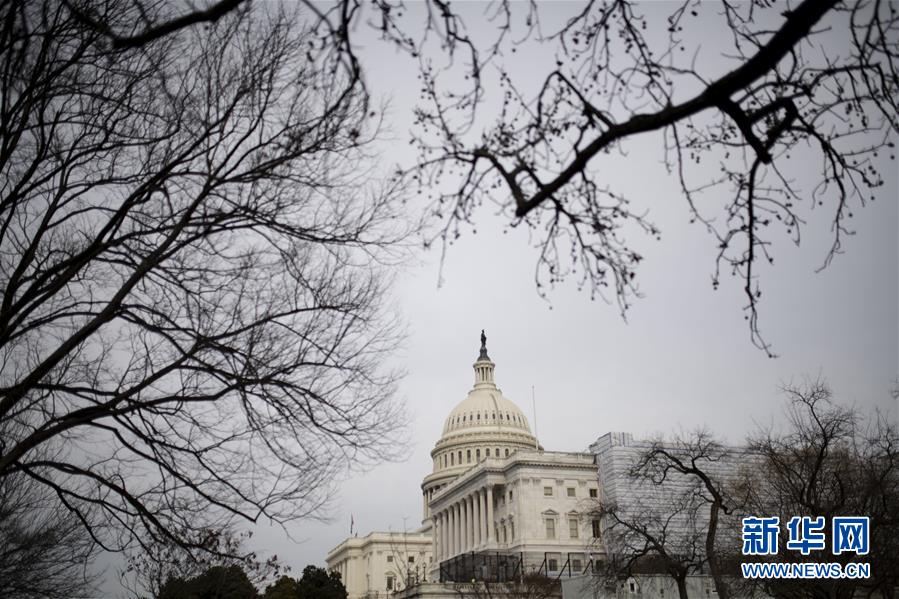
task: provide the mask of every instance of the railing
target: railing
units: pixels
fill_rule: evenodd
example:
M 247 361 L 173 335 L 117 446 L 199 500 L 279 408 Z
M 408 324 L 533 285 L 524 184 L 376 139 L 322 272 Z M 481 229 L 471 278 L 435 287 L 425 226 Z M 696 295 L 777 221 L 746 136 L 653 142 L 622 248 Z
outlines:
M 567 553 L 565 563 L 557 570 L 549 570 L 550 552 L 545 552 L 543 560 L 537 571 L 539 574 L 558 579 L 565 577 L 571 577 L 586 573 L 593 570 L 595 566 L 594 556 L 592 554 L 585 560 L 581 564 L 579 568 L 575 569 L 572 563 L 573 559 L 580 559 L 586 556 L 584 553 Z

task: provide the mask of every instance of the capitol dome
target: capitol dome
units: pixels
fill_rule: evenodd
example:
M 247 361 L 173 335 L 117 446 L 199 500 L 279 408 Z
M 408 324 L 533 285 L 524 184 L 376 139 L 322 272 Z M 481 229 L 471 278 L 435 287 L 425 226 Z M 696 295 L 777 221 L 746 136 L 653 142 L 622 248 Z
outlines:
M 517 405 L 503 395 L 498 388 L 480 388 L 476 387 L 469 392 L 468 396 L 453 409 L 446 420 L 443 430 L 443 440 L 452 435 L 470 432 L 475 429 L 481 430 L 490 429 L 499 432 L 505 429 L 516 429 L 530 435 L 531 431 L 527 419 Z
M 505 459 L 520 449 L 527 450 L 542 449 L 532 432 L 526 417 L 520 408 L 503 394 L 494 381 L 495 365 L 487 353 L 486 336 L 482 330 L 480 354 L 473 366 L 475 374 L 474 386 L 463 400 L 454 407 L 446 419 L 441 436 L 431 453 L 433 460 L 433 472 L 424 479 L 422 486 L 427 501 L 435 492 L 469 469 L 488 459 Z

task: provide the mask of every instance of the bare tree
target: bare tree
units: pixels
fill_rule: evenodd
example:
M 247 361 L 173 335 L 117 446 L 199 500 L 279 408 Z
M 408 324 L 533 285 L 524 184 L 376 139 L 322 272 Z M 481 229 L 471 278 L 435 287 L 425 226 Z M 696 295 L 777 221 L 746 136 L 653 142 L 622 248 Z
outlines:
M 879 415 L 870 420 L 856 408 L 845 407 L 834 402 L 831 388 L 820 378 L 784 387 L 789 402 L 783 430 L 773 427 L 758 432 L 750 439 L 750 445 L 761 457 L 759 467 L 751 471 L 743 484 L 746 508 L 750 513 L 778 516 L 783 527 L 793 517 L 825 517 L 827 524 L 834 516 L 868 516 L 870 520 L 870 547 L 868 555 L 860 556 L 845 554 L 834 556 L 829 551 L 800 556 L 781 545 L 776 560 L 786 562 L 795 560 L 836 562 L 863 561 L 871 564 L 871 576 L 867 579 L 816 580 L 812 581 L 764 580 L 759 582 L 770 596 L 794 599 L 810 597 L 854 597 L 859 595 L 893 597 L 899 584 L 899 573 L 894 566 L 899 560 L 899 434 L 895 426 Z
M 652 487 L 637 492 L 637 497 L 647 496 L 644 504 L 629 495 L 627 505 L 600 505 L 611 560 L 605 576 L 665 571 L 677 580 L 708 569 L 720 598 L 760 593 L 785 599 L 829 598 L 844 599 L 861 595 L 894 598 L 899 579 L 895 566 L 899 557 L 899 432 L 879 413 L 869 420 L 859 409 L 834 404 L 830 388 L 821 379 L 784 387 L 789 400 L 782 427 L 769 427 L 751 435 L 745 448 L 725 447 L 704 430 L 667 442 L 657 441 L 639 455 L 629 473 L 633 480 L 648 482 Z M 805 556 L 787 548 L 783 539 L 778 545 L 779 553 L 769 558 L 741 556 L 740 519 L 746 516 L 779 516 L 784 539 L 786 525 L 793 517 L 824 517 L 828 524 L 834 516 L 866 516 L 870 518 L 870 547 L 867 555 L 833 554 L 828 550 Z M 737 563 L 765 559 L 781 562 L 868 562 L 872 571 L 869 579 L 769 580 L 743 580 Z
M 320 515 L 336 474 L 352 463 L 390 458 L 403 418 L 394 399 L 396 374 L 382 363 L 399 335 L 383 299 L 389 280 L 384 271 L 399 258 L 394 244 L 404 236 L 397 187 L 378 183 L 365 148 L 379 128 L 357 81 L 337 71 L 328 55 L 308 53 L 309 38 L 301 18 L 271 4 L 258 10 L 233 12 L 206 29 L 191 28 L 135 49 L 110 50 L 103 34 L 72 15 L 71 6 L 88 9 L 115 28 L 141 22 L 140 4 L 128 2 L 47 2 L 5 3 L 0 12 L 0 384 L 0 469 L 0 481 L 24 478 L 47 488 L 106 550 L 173 542 L 189 549 L 206 550 L 206 530 L 224 528 L 232 519 L 284 521 Z M 51 444 L 65 450 L 51 456 L 41 449 Z
M 878 151 L 892 156 L 899 120 L 899 19 L 895 3 L 860 0 L 806 0 L 792 3 L 682 1 L 663 5 L 613 0 L 589 2 L 559 27 L 543 24 L 539 3 L 494 2 L 489 14 L 500 34 L 484 48 L 442 1 L 432 27 L 451 49 L 472 54 L 466 62 L 468 89 L 458 89 L 458 77 L 440 78 L 445 71 L 423 60 L 425 105 L 418 111 L 421 167 L 415 174 L 425 188 L 435 188 L 433 210 L 444 220 L 443 241 L 455 239 L 465 223 L 475 223 L 478 205 L 498 205 L 509 217 L 510 226 L 530 226 L 539 247 L 537 283 L 542 290 L 569 275 L 601 297 L 610 289 L 624 314 L 638 290 L 635 274 L 641 260 L 634 232 L 658 238 L 660 231 L 623 191 L 613 189 L 603 175 L 609 154 L 628 151 L 628 143 L 640 135 L 658 133 L 668 171 L 677 177 L 690 216 L 713 235 L 717 255 L 713 286 L 729 271 L 741 278 L 753 343 L 771 355 L 770 345 L 760 334 L 758 315 L 760 264 L 773 262 L 772 242 L 778 233 L 798 244 L 805 211 L 827 203 L 832 225 L 832 243 L 825 265 L 842 249 L 852 213 L 875 196 L 883 181 Z M 558 59 L 545 72 L 515 77 L 514 51 L 530 40 Z M 821 161 L 818 178 L 797 181 L 791 156 L 811 152 Z M 491 112 L 483 98 L 501 96 L 502 106 Z M 720 41 L 703 34 L 711 30 L 727 32 Z M 485 91 L 488 81 L 500 89 Z
M 12 599 L 70 599 L 95 596 L 95 585 L 98 575 L 86 567 L 99 549 L 88 532 L 76 519 L 71 518 L 68 512 L 51 490 L 20 472 L 0 478 L 0 596 Z
M 245 546 L 252 536 L 250 532 L 237 532 L 230 530 L 209 530 L 200 533 L 204 551 L 199 556 L 172 542 L 148 543 L 146 549 L 139 547 L 126 551 L 126 567 L 121 573 L 122 584 L 129 594 L 137 599 L 155 599 L 160 597 L 166 584 L 174 580 L 185 581 L 198 578 L 214 567 L 224 569 L 235 566 L 240 569 L 254 587 L 261 588 L 272 582 L 289 569 L 278 561 L 277 556 L 262 558 Z
M 688 599 L 687 580 L 689 576 L 702 573 L 707 561 L 705 550 L 705 520 L 696 516 L 705 503 L 693 489 L 672 492 L 666 502 L 661 505 L 627 506 L 624 510 L 613 504 L 600 504 L 593 514 L 604 522 L 603 543 L 606 553 L 605 559 L 595 571 L 595 584 L 603 588 L 621 579 L 640 574 L 663 574 L 669 576 L 675 583 L 680 599 Z
M 612 188 L 602 175 L 612 153 L 628 152 L 629 142 L 640 135 L 658 134 L 668 172 L 676 177 L 691 221 L 700 223 L 714 238 L 714 289 L 727 271 L 741 279 L 752 341 L 772 356 L 771 344 L 761 335 L 758 315 L 760 267 L 774 261 L 773 242 L 786 238 L 798 244 L 809 208 L 826 205 L 831 217 L 832 244 L 822 263 L 825 267 L 842 249 L 854 211 L 874 199 L 882 183 L 883 153 L 893 159 L 899 112 L 899 14 L 894 3 L 875 0 L 801 0 L 786 6 L 777 3 L 683 0 L 663 5 L 619 0 L 591 0 L 557 26 L 544 13 L 559 7 L 495 0 L 485 10 L 495 34 L 484 38 L 466 27 L 465 15 L 445 0 L 429 0 L 412 17 L 403 2 L 376 0 L 366 15 L 361 0 L 340 0 L 327 4 L 302 2 L 316 17 L 317 46 L 337 51 L 347 72 L 362 78 L 352 36 L 360 20 L 367 20 L 385 40 L 420 61 L 423 96 L 413 137 L 420 151 L 420 165 L 407 173 L 434 201 L 428 212 L 443 224 L 438 239 L 450 244 L 468 224 L 474 226 L 479 205 L 497 205 L 509 216 L 509 227 L 530 226 L 539 252 L 536 280 L 539 292 L 569 276 L 598 296 L 616 299 L 623 314 L 639 291 L 635 276 L 642 259 L 634 233 L 660 237 L 660 231 L 624 192 Z M 91 10 L 74 11 L 117 45 L 140 45 L 243 6 L 239 0 L 219 0 L 178 12 L 148 1 L 139 21 L 118 27 Z M 516 78 L 514 53 L 532 43 L 556 58 L 554 66 Z M 796 180 L 792 156 L 810 153 L 820 160 L 820 173 L 811 181 Z M 704 34 L 710 30 L 726 32 L 719 40 Z M 449 61 L 435 60 L 435 52 L 448 55 Z
M 407 540 L 407 531 L 404 530 L 402 534 L 392 532 L 388 532 L 388 544 L 393 565 L 389 569 L 395 576 L 394 591 L 399 591 L 425 581 L 427 577 L 427 564 L 419 552 L 410 552 Z
M 168 6 L 164 3 L 151 1 L 139 3 L 139 11 L 135 16 L 140 17 L 135 21 L 125 24 L 128 33 L 121 33 L 113 29 L 113 24 L 100 12 L 96 11 L 91 5 L 62 0 L 73 16 L 83 23 L 108 37 L 115 49 L 140 47 L 201 23 L 213 23 L 239 8 L 247 0 L 211 0 L 198 3 L 192 0 L 187 2 L 182 6 Z
M 693 521 L 700 517 L 703 540 L 702 552 L 720 599 L 728 599 L 730 592 L 727 580 L 727 561 L 719 556 L 722 532 L 722 520 L 734 511 L 735 503 L 730 486 L 731 481 L 725 472 L 716 471 L 716 465 L 723 465 L 725 471 L 732 468 L 727 464 L 733 457 L 730 450 L 714 437 L 708 430 L 700 429 L 687 436 L 679 436 L 671 443 L 656 441 L 649 450 L 643 453 L 632 468 L 631 475 L 644 478 L 655 485 L 677 484 L 678 479 L 690 485 L 693 502 L 687 505 L 697 505 Z M 676 502 L 672 511 L 681 509 L 680 504 Z

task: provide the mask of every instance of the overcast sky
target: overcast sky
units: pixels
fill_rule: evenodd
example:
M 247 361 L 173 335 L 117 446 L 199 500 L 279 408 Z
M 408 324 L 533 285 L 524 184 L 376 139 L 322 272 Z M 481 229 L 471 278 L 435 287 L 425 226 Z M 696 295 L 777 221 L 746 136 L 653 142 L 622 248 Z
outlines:
M 535 426 L 530 389 L 535 388 L 537 436 L 548 451 L 581 451 L 607 431 L 626 431 L 643 436 L 708 426 L 727 441 L 738 442 L 755 426 L 776 420 L 784 404 L 780 384 L 819 374 L 828 380 L 841 401 L 898 415 L 889 391 L 899 372 L 897 301 L 899 262 L 896 166 L 891 162 L 882 199 L 856 212 L 852 225 L 857 234 L 845 240 L 845 252 L 819 273 L 830 242 L 827 212 L 809 213 L 801 248 L 786 242 L 775 245 L 776 266 L 762 269 L 761 329 L 780 357 L 771 360 L 750 343 L 739 282 L 727 279 L 717 292 L 711 288 L 716 243 L 699 225 L 691 225 L 675 180 L 666 175 L 658 136 L 646 136 L 628 143 L 628 156 L 603 158 L 596 175 L 651 210 L 650 218 L 663 229 L 662 241 L 636 238 L 634 246 L 646 258 L 638 273 L 644 298 L 636 301 L 625 323 L 616 308 L 563 285 L 542 300 L 534 289 L 535 254 L 523 230 L 502 234 L 503 219 L 485 208 L 478 216 L 478 234 L 468 234 L 448 250 L 441 272 L 439 249 L 423 253 L 398 278 L 393 298 L 410 334 L 394 362 L 409 373 L 400 386 L 412 427 L 405 461 L 347 474 L 330 509 L 330 522 L 297 522 L 286 531 L 263 524 L 257 527 L 254 545 L 291 565 L 297 576 L 307 563 L 324 565 L 324 555 L 347 535 L 352 514 L 360 537 L 374 530 L 412 530 L 421 525 L 421 479 L 431 470 L 430 452 L 441 433 L 445 417 L 471 388 L 480 330 L 485 328 L 499 388 L 522 408 Z M 362 51 L 372 92 L 391 101 L 388 122 L 392 132 L 381 148 L 385 160 L 414 161 L 408 140 L 412 109 L 418 99 L 414 62 L 370 38 Z M 819 162 L 799 156 L 789 168 L 796 179 L 816 175 Z M 520 52 L 512 69 L 521 74 L 550 57 Z M 711 41 L 700 56 L 714 70 L 718 51 Z M 471 3 L 464 10 L 477 18 L 481 5 Z M 573 5 L 552 4 L 561 15 Z M 665 8 L 657 3 L 646 10 Z
M 445 417 L 471 388 L 480 330 L 485 328 L 499 388 L 525 411 L 534 427 L 530 388 L 535 388 L 537 435 L 547 451 L 581 451 L 607 431 L 626 431 L 643 436 L 708 426 L 727 441 L 738 442 L 757 425 L 775 422 L 785 403 L 778 386 L 807 376 L 827 378 L 840 401 L 870 409 L 879 408 L 898 418 L 890 390 L 899 372 L 897 297 L 899 262 L 896 165 L 890 162 L 881 199 L 856 212 L 852 228 L 858 233 L 844 242 L 845 252 L 818 273 L 830 243 L 829 212 L 808 213 L 801 248 L 783 240 L 775 246 L 776 266 L 762 269 L 761 328 L 780 357 L 771 360 L 752 345 L 741 307 L 745 304 L 739 282 L 726 280 L 717 292 L 711 288 L 716 243 L 699 225 L 691 225 L 675 180 L 665 173 L 658 136 L 646 136 L 627 144 L 628 156 L 604 158 L 599 176 L 650 209 L 650 218 L 663 229 L 662 240 L 637 239 L 636 247 L 646 258 L 638 273 L 644 298 L 636 302 L 624 323 L 616 306 L 593 301 L 571 285 L 557 288 L 546 302 L 536 294 L 533 277 L 536 257 L 523 230 L 502 234 L 503 219 L 482 209 L 477 234 L 468 234 L 448 250 L 441 272 L 439 249 L 425 253 L 399 277 L 394 297 L 410 333 L 395 362 L 409 373 L 400 387 L 412 425 L 406 461 L 349 474 L 332 506 L 330 523 L 300 523 L 289 528 L 293 542 L 279 529 L 260 527 L 257 543 L 300 571 L 306 563 L 324 564 L 324 555 L 347 535 L 352 514 L 360 537 L 374 530 L 412 530 L 421 523 L 421 480 L 431 469 L 429 453 L 441 433 Z M 413 161 L 408 139 L 412 108 L 418 99 L 414 63 L 371 39 L 363 52 L 373 92 L 390 100 L 391 141 L 385 142 L 384 155 L 391 160 Z M 799 156 L 789 168 L 798 181 L 818 173 L 818 159 Z M 548 57 L 522 52 L 511 66 L 520 74 Z M 712 42 L 698 58 L 724 69 Z M 468 15 L 478 17 L 482 4 L 465 4 Z M 573 5 L 552 4 L 560 14 Z M 666 8 L 661 3 L 647 6 L 648 11 Z

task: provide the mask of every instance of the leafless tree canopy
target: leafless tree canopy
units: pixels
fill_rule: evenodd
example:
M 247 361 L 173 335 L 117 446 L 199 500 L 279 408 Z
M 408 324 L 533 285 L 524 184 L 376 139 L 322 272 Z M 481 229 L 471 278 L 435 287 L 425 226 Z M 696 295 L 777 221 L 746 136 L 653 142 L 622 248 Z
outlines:
M 633 502 L 620 506 L 600 504 L 596 511 L 603 519 L 605 545 L 608 555 L 606 578 L 648 570 L 673 577 L 683 598 L 686 594 L 685 576 L 699 571 L 710 573 L 720 597 L 762 595 L 786 599 L 827 598 L 840 599 L 863 596 L 894 597 L 899 578 L 895 565 L 899 560 L 899 438 L 896 427 L 880 416 L 836 403 L 825 381 L 812 380 L 785 387 L 787 402 L 785 416 L 777 424 L 750 435 L 744 448 L 727 448 L 703 430 L 663 443 L 657 442 L 638 456 L 629 474 L 635 480 L 653 485 L 645 493 L 652 496 L 645 507 Z M 740 529 L 743 516 L 779 516 L 781 529 L 780 554 L 771 557 L 771 561 L 870 562 L 872 575 L 869 579 L 773 580 L 746 580 L 740 575 L 738 563 L 760 558 L 741 555 Z M 828 551 L 804 556 L 785 547 L 786 524 L 794 516 L 825 517 L 862 515 L 870 517 L 870 552 L 866 555 L 833 555 Z
M 87 566 L 98 548 L 88 532 L 60 503 L 51 490 L 22 474 L 18 473 L 0 478 L 0 596 L 12 599 L 71 599 L 95 596 L 96 573 Z
M 660 529 L 663 536 L 647 547 L 647 554 L 660 557 L 677 582 L 679 591 L 685 594 L 684 575 L 705 568 L 713 577 L 717 593 L 723 599 L 732 596 L 725 578 L 726 568 L 720 556 L 720 547 L 735 544 L 735 539 L 723 533 L 722 519 L 733 512 L 735 506 L 729 490 L 729 482 L 716 466 L 732 459 L 730 450 L 717 440 L 708 430 L 701 429 L 691 434 L 679 436 L 672 442 L 655 441 L 651 448 L 641 455 L 631 469 L 630 475 L 656 486 L 678 485 L 660 515 L 667 526 L 661 529 L 656 525 L 647 528 L 647 532 L 656 535 Z M 668 535 L 673 519 L 679 525 Z M 667 537 L 671 538 L 667 547 Z
M 434 194 L 435 210 L 445 221 L 444 240 L 458 234 L 460 222 L 474 222 L 480 204 L 498 204 L 509 216 L 511 225 L 525 224 L 533 229 L 540 249 L 538 287 L 571 276 L 596 293 L 609 288 L 624 312 L 638 290 L 634 276 L 642 257 L 634 250 L 636 230 L 657 238 L 660 230 L 624 194 L 610 186 L 603 169 L 608 153 L 627 152 L 629 140 L 653 132 L 664 146 L 667 169 L 678 177 L 691 217 L 713 233 L 717 247 L 716 288 L 722 270 L 741 276 L 747 300 L 746 309 L 754 343 L 771 353 L 760 333 L 757 317 L 759 263 L 775 260 L 769 247 L 779 230 L 798 244 L 805 210 L 820 205 L 831 214 L 833 242 L 825 264 L 841 249 L 853 211 L 874 197 L 883 182 L 876 157 L 879 150 L 891 154 L 899 124 L 899 16 L 894 2 L 807 0 L 786 5 L 761 1 L 702 3 L 691 0 L 661 5 L 618 1 L 589 1 L 577 15 L 552 31 L 541 24 L 541 6 L 534 2 L 523 16 L 522 5 L 505 1 L 492 4 L 492 22 L 502 32 L 492 47 L 470 52 L 468 90 L 442 83 L 443 70 L 424 63 L 424 105 L 418 113 L 422 170 L 415 173 L 426 187 L 440 183 L 449 191 Z M 526 77 L 542 82 L 536 91 L 506 66 L 526 39 L 543 45 L 543 51 L 557 57 L 554 68 L 538 75 L 530 69 Z M 820 161 L 820 175 L 813 187 L 800 187 L 791 168 L 792 155 L 812 152 Z M 459 21 L 444 15 L 435 25 L 449 46 L 461 52 L 474 43 Z M 701 44 L 707 57 L 711 43 L 732 65 L 724 72 L 696 58 Z M 503 100 L 498 114 L 478 114 L 488 93 Z M 730 32 L 730 43 L 720 47 L 701 32 L 713 29 Z M 828 52 L 829 40 L 848 37 L 847 51 Z M 499 83 L 499 93 L 482 85 L 487 76 Z
M 205 551 L 197 554 L 171 542 L 148 543 L 143 547 L 136 547 L 126 553 L 126 567 L 121 573 L 121 581 L 129 596 L 139 599 L 159 599 L 167 582 L 175 580 L 184 581 L 201 576 L 212 567 L 226 568 L 237 567 L 246 575 L 248 581 L 258 588 L 262 588 L 279 577 L 287 568 L 274 556 L 263 559 L 245 546 L 252 535 L 248 532 L 239 533 L 226 529 L 222 530 L 209 530 L 200 536 Z
M 705 520 L 700 513 L 705 506 L 694 489 L 687 489 L 673 494 L 661 510 L 656 506 L 628 506 L 623 510 L 616 505 L 608 503 L 599 505 L 593 514 L 602 520 L 605 526 L 603 533 L 603 544 L 607 557 L 595 570 L 595 585 L 602 587 L 617 584 L 620 579 L 643 573 L 665 573 L 675 581 L 680 599 L 688 599 L 687 588 L 687 577 L 702 572 L 707 563 L 704 547 L 705 541 Z
M 845 407 L 835 401 L 830 387 L 822 379 L 812 379 L 783 388 L 789 402 L 784 425 L 771 427 L 752 436 L 750 446 L 762 459 L 760 466 L 743 482 L 741 492 L 745 512 L 778 515 L 784 524 L 793 516 L 826 517 L 864 515 L 870 517 L 870 550 L 867 556 L 826 556 L 828 561 L 860 560 L 871 563 L 872 576 L 866 580 L 849 581 L 833 580 L 803 581 L 759 581 L 769 595 L 786 599 L 819 596 L 841 598 L 878 594 L 884 597 L 893 597 L 899 585 L 899 572 L 894 565 L 899 562 L 899 430 L 879 413 L 869 418 L 857 408 Z M 797 558 L 782 546 L 778 561 L 793 561 Z
M 742 280 L 752 341 L 772 356 L 771 345 L 761 335 L 758 314 L 760 265 L 773 262 L 772 241 L 787 238 L 798 244 L 808 210 L 817 206 L 830 213 L 832 245 L 823 262 L 825 267 L 842 248 L 853 212 L 874 198 L 882 183 L 883 152 L 892 160 L 899 119 L 899 17 L 895 3 L 876 0 L 806 0 L 783 3 L 755 0 L 748 2 L 682 0 L 661 5 L 620 0 L 590 0 L 560 26 L 545 17 L 558 7 L 494 0 L 483 10 L 493 35 L 483 39 L 457 6 L 443 0 L 428 0 L 412 19 L 404 2 L 378 0 L 365 12 L 361 0 L 340 0 L 327 4 L 307 1 L 319 43 L 340 53 L 348 72 L 360 75 L 352 37 L 364 20 L 386 40 L 420 61 L 422 93 L 413 140 L 420 151 L 420 165 L 407 173 L 434 200 L 429 212 L 442 224 L 440 239 L 450 244 L 468 224 L 475 225 L 481 204 L 497 205 L 509 217 L 509 227 L 529 226 L 539 249 L 536 283 L 540 292 L 569 276 L 596 295 L 617 300 L 623 314 L 639 291 L 635 275 L 641 260 L 635 232 L 659 238 L 660 231 L 623 191 L 612 188 L 607 179 L 610 153 L 627 153 L 633 137 L 658 133 L 669 173 L 676 176 L 692 222 L 699 222 L 715 238 L 714 288 L 728 272 Z M 75 11 L 117 45 L 139 45 L 184 27 L 216 19 L 241 5 L 240 0 L 218 0 L 175 14 L 146 9 L 150 16 L 128 27 L 116 27 L 91 11 Z M 557 60 L 544 73 L 529 68 L 524 78 L 515 75 L 516 51 L 533 45 Z M 793 170 L 794 158 L 808 153 L 821 162 L 816 181 L 798 181 Z M 701 49 L 725 57 L 725 70 L 699 57 Z M 728 32 L 719 39 L 705 34 L 712 30 Z
M 401 418 L 393 399 L 395 376 L 382 362 L 398 336 L 385 302 L 384 266 L 397 258 L 391 245 L 402 237 L 397 188 L 377 184 L 366 167 L 366 148 L 378 129 L 356 80 L 335 68 L 335 55 L 312 50 L 301 20 L 273 6 L 231 12 L 209 28 L 189 28 L 134 49 L 111 49 L 105 34 L 73 15 L 73 6 L 118 29 L 143 22 L 139 2 L 58 2 L 4 3 L 0 20 L 0 314 L 0 481 L 21 476 L 46 487 L 109 550 L 158 540 L 204 549 L 206 531 L 232 518 L 285 520 L 319 514 L 335 474 L 351 461 L 388 458 Z M 65 451 L 49 454 L 40 449 L 58 441 Z

